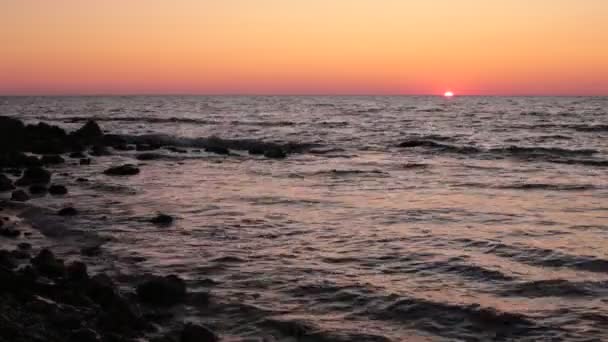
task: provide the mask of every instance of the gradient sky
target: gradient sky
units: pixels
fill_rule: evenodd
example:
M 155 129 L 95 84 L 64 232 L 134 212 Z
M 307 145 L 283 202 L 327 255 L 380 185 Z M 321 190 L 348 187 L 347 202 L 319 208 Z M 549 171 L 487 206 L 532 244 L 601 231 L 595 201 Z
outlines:
M 131 94 L 135 93 L 266 94 L 438 94 L 450 89 L 459 94 L 477 94 L 608 95 L 608 0 L 98 0 L 0 0 L 0 94 Z

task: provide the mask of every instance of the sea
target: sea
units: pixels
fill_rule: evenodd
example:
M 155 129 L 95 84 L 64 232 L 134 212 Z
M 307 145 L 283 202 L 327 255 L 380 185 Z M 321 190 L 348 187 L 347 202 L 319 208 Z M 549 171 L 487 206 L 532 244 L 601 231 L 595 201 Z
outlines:
M 73 130 L 94 118 L 107 133 L 153 138 L 184 150 L 160 148 L 158 160 L 139 161 L 137 151 L 112 151 L 112 156 L 94 157 L 91 166 L 78 166 L 77 160 L 53 167 L 54 182 L 68 186 L 69 196 L 34 197 L 28 205 L 54 210 L 73 204 L 81 215 L 38 222 L 32 214 L 32 224 L 68 227 L 71 233 L 49 234 L 47 243 L 77 253 L 80 234 L 94 234 L 104 241 L 102 255 L 88 259 L 99 271 L 108 272 L 129 292 L 142 274 L 176 274 L 185 279 L 191 292 L 210 293 L 210 303 L 191 301 L 176 312 L 179 318 L 206 324 L 228 341 L 608 341 L 608 97 L 499 97 L 377 96 L 96 96 L 88 97 L 0 97 L 0 113 L 32 123 L 42 121 Z M 196 142 L 211 137 L 249 141 L 305 144 L 306 148 L 283 159 L 271 159 L 234 149 L 229 156 L 205 152 Z M 107 167 L 128 163 L 140 165 L 140 175 L 115 178 L 102 173 Z M 171 226 L 155 226 L 149 220 L 160 212 L 176 217 Z

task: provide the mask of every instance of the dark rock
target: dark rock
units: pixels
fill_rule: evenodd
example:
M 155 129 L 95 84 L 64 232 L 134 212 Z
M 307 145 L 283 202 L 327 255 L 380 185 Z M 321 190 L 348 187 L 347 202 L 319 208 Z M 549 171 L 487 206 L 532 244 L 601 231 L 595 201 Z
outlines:
M 61 164 L 65 162 L 65 161 L 61 156 L 57 155 L 45 155 L 41 157 L 41 160 L 40 160 L 43 165 L 52 165 Z
M 64 264 L 62 260 L 56 258 L 54 254 L 48 249 L 42 249 L 36 257 L 32 259 L 32 265 L 41 273 L 48 276 L 53 277 L 61 277 L 65 275 L 66 271 Z
M 136 149 L 137 148 L 133 145 L 131 145 L 124 143 L 118 143 L 111 146 L 116 150 L 121 151 L 132 151 Z
M 108 303 L 114 300 L 117 295 L 114 284 L 110 277 L 104 274 L 98 274 L 93 276 L 88 283 L 86 290 L 87 294 L 97 303 Z
M 30 250 L 32 247 L 31 243 L 23 242 L 18 244 L 18 248 L 24 250 Z
M 44 185 L 37 184 L 34 184 L 29 187 L 29 192 L 33 195 L 38 195 L 45 194 L 49 191 L 48 190 Z
M 100 255 L 102 250 L 100 245 L 93 245 L 95 246 L 90 246 L 81 248 L 81 251 L 80 251 L 82 255 L 91 257 Z
M 22 177 L 16 183 L 16 185 L 21 186 L 25 186 L 33 184 L 49 184 L 51 177 L 51 173 L 43 168 L 37 167 L 31 167 L 26 169 Z
M 264 149 L 260 147 L 255 146 L 248 149 L 248 153 L 251 155 L 262 155 L 266 152 L 265 151 Z
M 177 153 L 183 154 L 187 153 L 187 150 L 176 147 L 170 146 L 165 148 L 168 148 L 166 149 L 172 152 Z
M 137 286 L 137 293 L 138 297 L 142 302 L 159 305 L 173 305 L 183 301 L 186 295 L 186 286 L 184 281 L 175 275 L 170 275 L 165 277 L 155 276 Z
M 112 167 L 104 171 L 104 174 L 109 175 L 135 175 L 139 173 L 140 171 L 136 166 L 129 164 L 128 164 L 120 166 Z
M 20 236 L 21 235 L 21 231 L 18 230 L 13 228 L 0 228 L 0 236 L 6 237 L 9 238 L 15 238 Z
M 79 182 L 88 182 L 90 181 L 86 178 L 85 178 L 79 177 L 81 178 L 77 178 L 76 181 Z
M 25 126 L 20 120 L 4 116 L 0 116 L 0 151 L 11 151 L 16 150 L 22 147 L 24 143 L 25 133 L 24 135 Z
M 86 142 L 93 142 L 103 138 L 103 133 L 99 125 L 93 120 L 89 120 L 84 126 L 72 133 L 72 136 L 79 140 Z
M 90 165 L 91 163 L 91 159 L 89 158 L 82 158 L 84 159 L 80 159 L 79 162 L 80 165 Z
M 183 329 L 180 338 L 180 342 L 214 342 L 219 341 L 218 336 L 208 328 L 204 326 L 187 323 Z
M 268 158 L 277 159 L 283 159 L 287 157 L 287 156 L 286 152 L 282 149 L 277 147 L 278 148 L 275 148 L 269 149 L 264 152 L 264 156 Z
M 19 250 L 15 250 L 11 251 L 11 256 L 12 254 L 13 258 L 20 260 L 29 260 L 31 257 L 30 253 L 26 251 L 17 249 Z
M 21 177 L 22 173 L 22 170 L 18 168 L 9 168 L 11 169 L 6 169 L 5 172 L 15 177 Z
M 151 222 L 158 225 L 169 225 L 173 223 L 174 219 L 174 218 L 168 215 L 160 213 L 155 217 L 151 219 Z
M 25 202 L 29 200 L 30 198 L 28 194 L 25 191 L 21 190 L 17 190 L 12 192 L 11 199 L 12 201 Z
M 151 151 L 156 150 L 160 148 L 160 145 L 156 144 L 137 144 L 135 150 L 138 151 Z
M 221 146 L 209 146 L 205 148 L 205 150 L 206 152 L 218 154 L 223 155 L 228 155 L 230 154 L 230 150 L 228 148 Z
M 91 148 L 90 154 L 94 156 L 107 156 L 111 155 L 111 152 L 103 145 L 96 145 Z
M 89 329 L 81 328 L 83 329 L 78 329 L 73 331 L 70 335 L 68 342 L 96 342 L 100 341 L 98 334 L 93 330 Z
M 156 160 L 160 159 L 164 157 L 162 154 L 156 153 L 141 153 L 136 156 L 136 159 L 143 161 Z
M 83 263 L 78 261 L 76 261 L 69 264 L 66 269 L 68 278 L 76 281 L 87 280 L 89 277 L 86 264 Z
M 62 216 L 74 216 L 78 214 L 78 212 L 75 208 L 71 207 L 65 207 L 67 208 L 60 209 L 57 213 L 57 215 Z
M 64 195 L 68 193 L 68 189 L 63 185 L 57 185 L 53 184 L 55 185 L 51 185 L 48 190 L 51 195 Z
M 5 250 L 0 250 L 0 268 L 12 269 L 16 267 L 18 267 L 17 266 L 15 262 L 11 253 Z
M 82 152 L 78 151 L 76 152 L 72 152 L 69 156 L 70 158 L 77 159 L 81 159 L 86 158 L 86 155 Z
M 15 187 L 12 182 L 11 179 L 4 175 L 5 174 L 0 174 L 0 192 L 2 192 L 9 191 L 15 189 Z

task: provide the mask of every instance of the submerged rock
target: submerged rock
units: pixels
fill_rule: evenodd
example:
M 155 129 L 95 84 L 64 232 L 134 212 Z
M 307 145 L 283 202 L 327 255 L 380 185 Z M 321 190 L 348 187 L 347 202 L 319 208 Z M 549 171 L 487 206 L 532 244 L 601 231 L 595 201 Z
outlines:
M 13 228 L 0 228 L 0 236 L 10 238 L 15 238 L 20 236 L 21 235 L 21 231 L 18 230 Z
M 218 336 L 208 328 L 204 326 L 187 323 L 183 329 L 180 336 L 180 342 L 214 342 L 219 341 Z
M 95 256 L 100 255 L 102 251 L 100 245 L 96 245 L 92 246 L 82 247 L 80 251 L 82 255 L 91 257 Z
M 64 195 L 68 193 L 68 189 L 63 185 L 57 185 L 53 184 L 55 185 L 51 185 L 48 190 L 51 195 Z
M 173 223 L 174 219 L 174 218 L 169 215 L 160 213 L 155 217 L 150 220 L 153 223 L 159 225 L 169 225 Z
M 40 160 L 43 165 L 52 165 L 61 164 L 65 162 L 65 161 L 61 156 L 57 155 L 45 155 L 41 157 L 41 160 Z
M 12 201 L 25 202 L 29 200 L 30 198 L 28 194 L 25 191 L 21 190 L 17 190 L 12 193 L 11 198 Z
M 134 175 L 139 174 L 140 170 L 135 166 L 131 164 L 127 164 L 120 166 L 112 167 L 104 171 L 104 174 L 108 175 L 112 175 L 116 176 L 121 175 Z
M 44 194 L 48 192 L 48 189 L 43 185 L 38 184 L 34 184 L 29 187 L 29 192 L 33 195 L 40 195 Z
M 153 276 L 148 280 L 137 286 L 137 292 L 138 298 L 143 302 L 158 305 L 173 305 L 183 301 L 186 295 L 186 285 L 184 281 L 175 275 L 170 275 L 165 277 Z
M 78 214 L 78 212 L 75 208 L 71 207 L 65 207 L 67 208 L 60 209 L 57 213 L 57 215 L 62 216 L 74 216 Z
M 223 146 L 209 146 L 205 148 L 205 150 L 206 152 L 218 154 L 223 155 L 228 155 L 230 154 L 230 150 L 227 148 Z
M 264 156 L 268 158 L 275 159 L 283 159 L 287 157 L 287 153 L 282 149 L 277 147 L 278 148 L 273 148 L 269 149 L 264 152 Z
M 12 182 L 10 178 L 9 178 L 3 174 L 0 174 L 0 192 L 3 192 L 13 190 L 15 189 L 15 187 Z
M 22 177 L 15 183 L 19 186 L 25 186 L 33 184 L 49 184 L 51 177 L 51 173 L 43 168 L 37 167 L 31 167 L 26 169 Z
M 164 157 L 162 154 L 156 153 L 141 153 L 136 156 L 136 160 L 137 159 L 141 161 L 145 161 L 156 160 L 160 159 Z

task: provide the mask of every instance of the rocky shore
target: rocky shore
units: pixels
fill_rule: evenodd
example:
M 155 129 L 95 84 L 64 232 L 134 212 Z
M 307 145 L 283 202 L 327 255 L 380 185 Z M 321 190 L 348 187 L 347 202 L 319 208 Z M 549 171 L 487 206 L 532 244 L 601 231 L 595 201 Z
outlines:
M 49 249 L 37 246 L 30 239 L 30 233 L 20 229 L 19 222 L 8 214 L 12 203 L 28 201 L 33 194 L 67 195 L 70 191 L 63 185 L 53 183 L 53 175 L 45 166 L 65 163 L 67 159 L 77 159 L 79 165 L 87 166 L 93 157 L 111 154 L 113 150 L 153 151 L 162 148 L 179 152 L 180 146 L 163 146 L 162 141 L 154 141 L 149 137 L 137 139 L 105 134 L 95 122 L 90 121 L 78 130 L 69 133 L 59 127 L 41 123 L 31 126 L 10 117 L 0 117 L 0 193 L 10 193 L 9 199 L 0 202 L 0 328 L 0 342 L 53 341 L 83 342 L 104 341 L 110 342 L 139 341 L 168 342 L 172 341 L 191 342 L 218 341 L 220 336 L 205 326 L 181 321 L 173 315 L 170 309 L 181 305 L 193 295 L 198 304 L 208 300 L 208 294 L 190 294 L 184 281 L 177 275 L 155 276 L 144 275 L 130 288 L 119 287 L 108 275 L 101 273 L 93 274 L 82 260 L 64 261 Z M 235 148 L 246 150 L 249 154 L 281 159 L 305 147 L 296 145 L 238 141 L 210 138 L 197 141 L 208 153 L 229 154 Z M 137 165 L 115 165 L 104 172 L 107 176 L 127 176 L 139 173 Z M 151 224 L 168 225 L 174 220 L 168 215 L 161 214 L 150 220 Z M 56 212 L 58 216 L 78 216 L 78 209 L 67 207 Z M 96 256 L 99 246 L 82 249 L 81 255 Z M 140 159 L 153 158 L 149 151 Z

